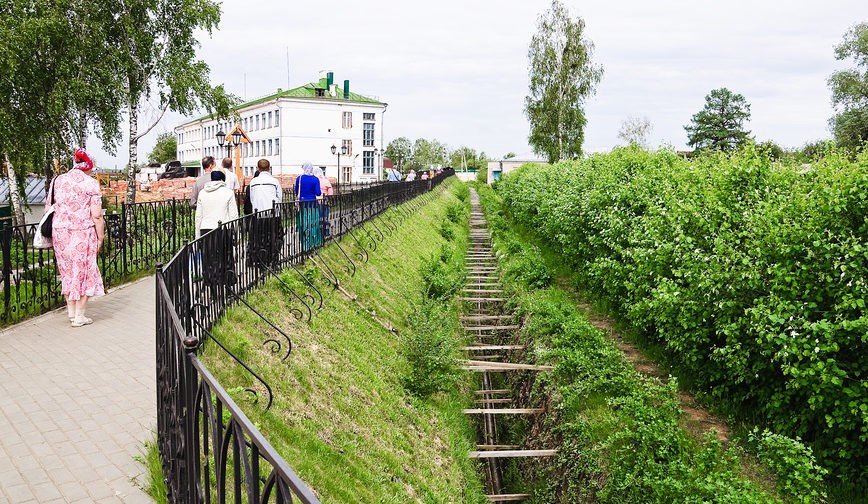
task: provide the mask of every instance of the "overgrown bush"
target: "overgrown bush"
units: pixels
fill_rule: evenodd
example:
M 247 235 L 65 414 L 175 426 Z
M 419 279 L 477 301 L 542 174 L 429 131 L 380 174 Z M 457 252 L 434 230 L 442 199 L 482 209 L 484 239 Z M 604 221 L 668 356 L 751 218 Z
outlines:
M 538 247 L 531 246 L 524 250 L 519 250 L 517 255 L 513 260 L 509 262 L 504 271 L 505 275 L 516 280 L 517 283 L 531 289 L 537 289 L 544 288 L 550 285 L 552 278 L 551 272 L 542 259 L 541 252 Z
M 449 220 L 454 223 L 461 223 L 466 213 L 466 206 L 459 202 L 455 202 L 446 207 L 446 215 Z
M 463 281 L 460 269 L 461 265 L 454 255 L 452 248 L 447 244 L 442 244 L 439 253 L 432 255 L 422 264 L 423 293 L 426 298 L 437 301 L 446 299 L 451 297 L 457 292 Z
M 861 154 L 854 163 L 831 151 L 808 167 L 775 163 L 753 147 L 734 155 L 712 154 L 688 162 L 671 151 L 647 152 L 633 147 L 554 166 L 526 166 L 504 178 L 498 188 L 504 207 L 516 221 L 562 253 L 562 260 L 574 270 L 576 283 L 589 294 L 616 308 L 618 316 L 645 338 L 658 344 L 680 371 L 688 374 L 697 388 L 713 400 L 731 403 L 752 417 L 760 416 L 774 431 L 805 440 L 819 460 L 840 478 L 865 481 L 868 459 L 868 389 L 863 385 L 868 367 L 868 315 L 865 308 L 868 291 L 868 153 Z
M 778 434 L 765 430 L 761 432 L 756 427 L 749 435 L 749 442 L 753 444 L 753 448 L 760 460 L 774 471 L 777 477 L 777 488 L 781 493 L 790 497 L 794 501 L 808 504 L 826 498 L 826 494 L 823 490 L 822 478 L 828 472 L 816 464 L 812 451 L 800 442 Z
M 455 364 L 458 351 L 456 342 L 454 321 L 448 316 L 446 308 L 440 303 L 426 302 L 417 306 L 408 318 L 408 332 L 403 335 L 403 352 L 409 366 L 403 381 L 405 388 L 410 392 L 420 397 L 426 397 L 437 392 L 451 390 L 459 373 Z

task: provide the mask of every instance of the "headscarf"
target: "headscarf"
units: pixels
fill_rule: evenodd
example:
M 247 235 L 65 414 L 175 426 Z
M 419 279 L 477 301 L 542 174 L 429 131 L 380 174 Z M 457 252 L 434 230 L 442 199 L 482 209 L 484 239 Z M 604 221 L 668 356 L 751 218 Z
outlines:
M 304 174 L 307 175 L 314 175 L 314 169 L 313 165 L 309 162 L 305 162 L 303 165 L 302 169 Z
M 94 166 L 93 161 L 87 153 L 83 148 L 78 148 L 75 152 L 74 157 L 75 163 L 73 168 L 80 169 L 84 171 L 91 170 Z
M 312 171 L 313 175 L 319 178 L 324 178 L 324 174 L 321 168 L 319 167 L 314 167 Z

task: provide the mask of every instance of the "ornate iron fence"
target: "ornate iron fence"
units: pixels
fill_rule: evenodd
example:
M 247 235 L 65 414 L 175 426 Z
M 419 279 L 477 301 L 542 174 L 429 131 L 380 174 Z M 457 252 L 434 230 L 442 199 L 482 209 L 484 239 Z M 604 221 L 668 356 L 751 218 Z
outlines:
M 156 264 L 166 262 L 187 242 L 195 239 L 194 212 L 187 200 L 172 200 L 121 205 L 105 214 L 106 236 L 98 261 L 106 287 L 115 286 L 135 276 L 152 272 Z M 37 225 L 10 226 L 5 219 L 0 227 L 0 260 L 2 264 L 2 312 L 0 316 L 0 326 L 12 324 L 62 306 L 63 302 L 54 256 L 51 250 L 34 249 L 31 244 Z M 325 213 L 332 229 L 341 229 L 349 223 L 343 212 L 352 210 L 354 205 L 386 191 L 390 184 L 380 182 L 368 184 L 341 185 L 325 208 L 340 208 L 340 212 Z M 363 218 L 371 210 L 361 205 L 354 215 L 354 219 Z M 399 184 L 403 189 L 417 191 L 421 184 L 417 182 Z M 291 201 L 293 197 L 291 188 L 284 188 L 284 201 Z M 243 193 L 239 191 L 239 213 L 243 213 Z M 281 208 L 283 219 L 291 219 L 286 209 Z M 286 249 L 282 257 L 293 257 L 294 253 Z
M 106 287 L 114 286 L 136 275 L 152 271 L 156 263 L 168 261 L 184 242 L 194 237 L 194 213 L 186 200 L 168 200 L 148 203 L 123 204 L 115 211 L 105 214 L 106 239 L 100 252 L 98 262 Z M 0 314 L 0 325 L 8 325 L 61 306 L 63 301 L 53 250 L 47 249 L 34 249 L 31 244 L 38 225 L 10 226 L 6 224 L 0 230 L 0 258 L 2 262 L 2 302 L 3 310 Z
M 279 271 L 296 272 L 306 291 L 295 292 L 286 284 L 292 304 L 291 312 L 298 318 L 311 317 L 322 305 L 322 293 L 294 267 L 307 259 L 316 260 L 328 280 L 338 287 L 341 273 L 353 274 L 357 261 L 365 261 L 369 250 L 376 250 L 376 244 L 398 228 L 384 211 L 431 190 L 451 175 L 451 171 L 428 181 L 379 184 L 343 191 L 319 202 L 304 203 L 288 202 L 275 205 L 273 209 L 230 221 L 182 246 L 166 265 L 157 268 L 157 378 L 158 442 L 170 503 L 231 502 L 288 502 L 319 503 L 314 493 L 306 486 L 255 427 L 198 358 L 197 351 L 210 339 L 228 353 L 260 383 L 259 392 L 268 394 L 266 409 L 272 404 L 271 387 L 209 333 L 214 322 L 234 303 L 241 303 L 256 312 L 243 296 L 270 277 L 282 282 Z M 285 360 L 291 349 L 291 338 L 271 324 L 279 335 L 262 342 Z M 345 258 L 340 273 L 316 253 L 326 243 L 334 243 Z M 341 244 L 345 238 L 356 244 L 356 262 Z M 411 211 L 398 206 L 401 217 L 408 217 Z M 361 225 L 369 221 L 372 231 Z M 381 215 L 379 224 L 372 219 Z

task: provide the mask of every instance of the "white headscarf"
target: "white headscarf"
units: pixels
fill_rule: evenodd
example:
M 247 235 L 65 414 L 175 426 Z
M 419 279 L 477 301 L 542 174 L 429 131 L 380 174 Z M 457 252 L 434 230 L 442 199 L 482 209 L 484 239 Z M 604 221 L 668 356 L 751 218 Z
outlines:
M 309 162 L 305 162 L 303 165 L 302 169 L 304 174 L 307 175 L 314 175 L 314 169 L 313 165 Z
M 315 176 L 319 178 L 324 178 L 324 174 L 321 168 L 319 167 L 314 167 L 312 173 Z

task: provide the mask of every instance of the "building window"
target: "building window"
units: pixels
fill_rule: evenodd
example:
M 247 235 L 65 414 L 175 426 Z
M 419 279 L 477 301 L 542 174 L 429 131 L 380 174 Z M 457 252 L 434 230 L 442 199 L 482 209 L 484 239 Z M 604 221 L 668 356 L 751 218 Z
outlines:
M 257 141 L 255 141 L 255 153 L 254 155 L 258 157 L 259 155 L 260 157 L 260 143 L 257 139 Z
M 374 174 L 374 151 L 363 151 L 363 174 Z
M 266 114 L 264 111 L 261 115 L 262 121 L 262 128 L 265 129 L 266 127 Z
M 375 123 L 365 122 L 363 125 L 363 146 L 370 147 L 374 146 Z
M 375 119 L 375 114 L 366 112 L 367 113 L 363 113 L 363 120 L 368 121 L 374 121 Z
M 275 144 L 275 155 L 280 155 L 280 143 L 279 138 L 274 140 Z
M 325 95 L 325 89 L 319 88 L 317 88 L 316 91 L 316 96 L 319 97 L 324 97 Z
M 342 143 L 342 147 L 346 147 L 346 155 L 348 156 L 352 155 L 352 140 L 343 140 Z
M 274 112 L 275 123 L 275 127 L 278 127 L 280 124 L 280 113 L 279 109 Z
M 269 156 L 273 155 L 273 141 L 274 140 L 270 139 L 268 141 L 268 154 Z
M 255 126 L 254 130 L 258 130 L 259 129 L 259 125 L 260 119 L 259 115 L 256 115 Z
M 348 129 L 352 128 L 352 112 L 343 112 L 342 115 L 342 126 L 344 129 Z
M 268 112 L 268 126 L 270 129 L 273 125 L 273 114 L 272 112 Z
M 345 183 L 351 183 L 352 167 L 346 166 L 344 167 L 343 168 L 343 175 L 342 182 Z

